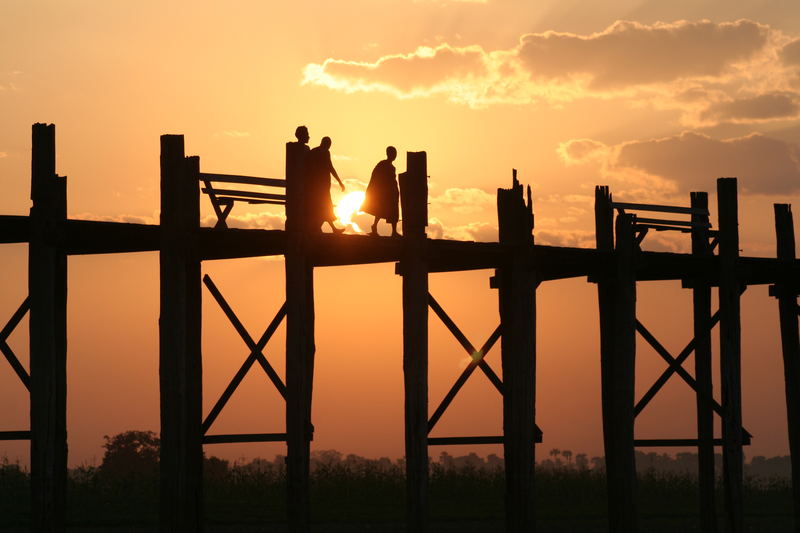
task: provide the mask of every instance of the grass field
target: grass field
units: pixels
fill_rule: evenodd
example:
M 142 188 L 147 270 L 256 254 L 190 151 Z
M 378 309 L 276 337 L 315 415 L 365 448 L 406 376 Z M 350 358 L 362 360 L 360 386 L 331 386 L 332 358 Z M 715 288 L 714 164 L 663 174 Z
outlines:
M 401 464 L 391 463 L 338 461 L 317 463 L 314 469 L 312 500 L 314 529 L 321 532 L 356 531 L 403 532 L 404 502 L 404 481 Z M 208 468 L 205 486 L 207 531 L 286 531 L 284 471 L 278 463 L 261 461 L 217 471 Z M 99 468 L 90 467 L 72 470 L 68 490 L 68 522 L 71 531 L 156 531 L 158 479 L 153 475 L 131 475 L 120 478 L 105 476 Z M 432 532 L 503 531 L 503 470 L 467 467 L 446 469 L 437 463 L 432 463 L 430 493 Z M 537 470 L 536 485 L 537 532 L 606 532 L 605 512 L 606 498 L 605 481 L 602 473 L 571 468 Z M 689 475 L 645 473 L 639 477 L 639 500 L 642 531 L 650 532 L 699 531 L 697 522 L 696 483 Z M 747 531 L 777 532 L 792 531 L 791 487 L 784 481 L 750 481 L 746 485 L 745 504 Z M 5 531 L 25 531 L 30 519 L 29 476 L 15 464 L 0 464 L 0 526 Z

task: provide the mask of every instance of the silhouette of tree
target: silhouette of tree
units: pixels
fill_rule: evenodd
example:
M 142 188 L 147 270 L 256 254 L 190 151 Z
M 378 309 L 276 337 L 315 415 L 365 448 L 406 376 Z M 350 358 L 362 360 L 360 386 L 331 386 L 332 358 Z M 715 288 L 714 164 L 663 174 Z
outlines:
M 111 437 L 104 436 L 105 442 L 104 446 L 105 452 L 100 469 L 101 474 L 116 477 L 127 477 L 141 475 L 153 475 L 157 474 L 160 443 L 158 436 L 153 431 L 143 431 L 129 430 Z
M 571 460 L 572 456 L 573 455 L 571 450 L 565 450 L 562 452 L 563 458 L 564 456 L 567 460 L 567 464 L 571 464 Z

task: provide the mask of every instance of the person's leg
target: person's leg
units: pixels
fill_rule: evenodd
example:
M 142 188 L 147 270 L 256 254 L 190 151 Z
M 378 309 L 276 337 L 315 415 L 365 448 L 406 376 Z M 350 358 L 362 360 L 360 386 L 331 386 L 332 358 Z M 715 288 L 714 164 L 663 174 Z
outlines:
M 392 233 L 391 236 L 394 237 L 399 237 L 400 235 L 397 231 L 397 222 L 392 222 L 391 225 L 392 229 Z
M 375 215 L 374 220 L 371 229 L 370 235 L 374 235 L 376 236 L 378 235 L 377 230 L 378 223 L 379 221 L 379 217 Z
M 338 234 L 342 234 L 345 230 L 345 228 L 337 228 L 334 223 L 334 219 L 329 219 L 331 220 L 327 220 L 327 222 L 330 226 L 333 233 Z

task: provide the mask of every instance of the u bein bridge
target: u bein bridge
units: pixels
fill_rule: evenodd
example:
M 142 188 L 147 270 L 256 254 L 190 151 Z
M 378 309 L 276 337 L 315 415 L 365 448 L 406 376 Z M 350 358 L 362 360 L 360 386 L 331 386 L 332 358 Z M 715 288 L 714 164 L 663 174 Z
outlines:
M 743 448 L 752 438 L 742 425 L 740 296 L 749 285 L 768 284 L 779 306 L 791 457 L 800 457 L 800 341 L 798 335 L 798 265 L 790 205 L 775 204 L 777 258 L 740 257 L 736 178 L 717 180 L 718 221 L 715 228 L 710 222 L 707 192 L 692 192 L 688 208 L 614 202 L 607 186 L 595 189 L 596 249 L 535 245 L 531 193 L 514 178 L 510 189 L 498 189 L 499 243 L 427 239 L 427 170 L 425 152 L 407 153 L 407 169 L 400 177 L 404 238 L 383 238 L 310 232 L 304 222 L 302 147 L 297 143 L 287 143 L 285 180 L 201 173 L 199 157 L 185 157 L 183 135 L 161 136 L 161 215 L 160 226 L 66 219 L 66 179 L 55 173 L 55 126 L 35 123 L 32 133 L 31 216 L 0 216 L 0 243 L 29 243 L 28 296 L 0 333 L 0 349 L 30 393 L 30 430 L 0 432 L 0 440 L 31 440 L 32 530 L 64 531 L 67 464 L 66 391 L 67 256 L 74 255 L 158 251 L 160 255 L 160 531 L 202 531 L 203 509 L 202 464 L 203 444 L 270 441 L 287 442 L 288 529 L 301 533 L 309 530 L 309 473 L 315 333 L 313 268 L 394 261 L 402 281 L 407 531 L 425 532 L 428 513 L 428 447 L 438 445 L 502 443 L 506 476 L 506 523 L 508 532 L 534 531 L 534 445 L 542 436 L 535 423 L 536 346 L 536 289 L 542 282 L 584 276 L 598 288 L 603 431 L 607 474 L 609 531 L 637 531 L 635 447 L 697 447 L 699 458 L 699 495 L 702 532 L 743 532 Z M 286 301 L 258 341 L 249 335 L 209 276 L 201 278 L 202 261 L 283 254 L 286 272 Z M 483 346 L 476 350 L 428 291 L 428 274 L 494 268 L 489 284 L 497 290 L 500 324 Z M 251 351 L 248 357 L 205 419 L 202 412 L 201 297 L 204 283 Z M 257 361 L 286 401 L 286 432 L 263 434 L 214 434 L 213 422 L 247 372 Z M 678 355 L 670 354 L 636 317 L 636 282 L 678 279 L 693 295 L 694 337 Z M 431 438 L 427 435 L 476 368 L 486 375 L 503 396 L 503 435 Z M 692 438 L 635 439 L 634 419 L 675 373 L 696 392 L 697 436 Z M 428 414 L 428 309 L 432 309 L 473 359 L 432 414 Z M 286 230 L 227 229 L 225 219 L 237 202 L 286 204 Z M 636 332 L 667 362 L 667 368 L 642 398 L 634 397 Z M 691 237 L 691 254 L 642 251 L 640 244 L 651 231 L 678 231 Z M 285 384 L 261 352 L 283 319 L 287 324 Z M 26 313 L 30 313 L 30 371 L 26 370 L 5 341 Z M 723 459 L 724 524 L 716 524 L 714 447 L 721 447 Z M 719 324 L 720 402 L 714 399 L 712 380 L 712 329 Z M 215 228 L 200 227 L 201 184 L 220 220 Z M 215 188 L 220 183 L 282 188 L 280 194 Z M 800 523 L 800 461 L 792 466 L 796 524 Z M 495 373 L 484 357 L 499 339 L 502 373 Z M 695 365 L 694 377 L 682 366 L 693 353 Z M 721 436 L 714 436 L 714 416 L 721 417 Z M 712 313 L 712 292 L 716 288 L 720 307 Z

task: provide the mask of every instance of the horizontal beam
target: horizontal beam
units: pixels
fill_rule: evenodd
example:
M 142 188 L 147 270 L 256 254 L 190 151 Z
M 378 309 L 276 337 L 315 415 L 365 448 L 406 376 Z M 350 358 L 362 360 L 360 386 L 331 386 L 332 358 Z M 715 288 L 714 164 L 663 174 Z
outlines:
M 658 232 L 663 231 L 677 231 L 683 233 L 691 233 L 691 228 L 681 227 L 676 226 L 672 225 L 656 224 L 641 224 L 637 223 L 636 226 L 637 229 L 652 229 Z
M 66 220 L 66 250 L 69 255 L 76 255 L 157 251 L 160 245 L 160 227 L 156 225 L 84 220 Z M 335 266 L 399 261 L 403 239 L 357 235 L 318 234 L 315 238 L 312 258 L 315 266 Z M 281 230 L 199 228 L 201 255 L 203 260 L 283 255 L 285 251 L 285 233 Z M 535 245 L 530 268 L 537 270 L 537 281 L 543 281 L 588 276 L 601 276 L 611 266 L 612 254 L 594 249 Z M 498 268 L 506 259 L 508 250 L 498 243 L 427 239 L 426 244 L 430 272 L 447 272 Z M 715 285 L 718 268 L 717 256 L 697 257 L 690 254 L 643 251 L 637 255 L 637 281 L 682 280 L 689 287 L 692 279 L 703 278 L 705 283 Z M 800 260 L 787 264 L 774 258 L 739 257 L 739 280 L 748 285 L 770 284 L 783 279 L 800 277 Z M 0 216 L 0 243 L 27 242 L 29 221 L 27 216 Z
M 504 436 L 463 436 L 461 437 L 428 437 L 427 441 L 429 446 L 438 445 L 466 445 L 489 444 L 504 444 Z M 537 427 L 535 428 L 534 443 L 542 443 L 543 432 Z
M 205 260 L 213 260 L 280 255 L 284 254 L 286 246 L 286 236 L 283 230 L 238 229 L 200 228 L 199 238 L 201 258 Z
M 706 209 L 676 206 L 671 206 L 651 204 L 643 204 L 619 202 L 612 202 L 612 207 L 616 209 L 640 211 L 665 212 L 669 213 L 688 214 L 709 215 L 709 211 Z
M 19 431 L 0 431 L 0 441 L 21 440 L 30 440 L 31 431 L 27 430 L 21 430 Z
M 203 436 L 203 444 L 245 443 L 260 442 L 286 442 L 286 433 L 259 433 L 257 434 L 227 434 L 207 435 Z
M 683 439 L 679 438 L 672 439 L 634 439 L 634 447 L 695 447 L 699 445 L 698 439 L 688 438 Z M 743 432 L 743 445 L 751 445 L 751 437 L 747 432 Z M 723 441 L 719 437 L 712 440 L 714 446 L 722 446 Z
M 638 217 L 635 219 L 637 227 L 640 223 L 645 225 L 649 224 L 685 227 L 691 228 L 692 227 L 711 228 L 711 223 L 697 223 L 689 221 L 684 221 L 664 219 L 642 218 Z
M 232 183 L 267 186 L 286 188 L 286 180 L 284 179 L 257 177 L 238 175 L 207 173 L 199 173 L 199 181 L 208 181 L 224 183 Z
M 66 250 L 68 255 L 78 255 L 158 251 L 160 244 L 160 226 L 145 224 L 67 219 L 66 224 Z
M 0 244 L 21 243 L 26 243 L 29 241 L 30 227 L 29 216 L 0 215 Z
M 212 193 L 219 197 L 221 201 L 228 198 L 237 200 L 256 199 L 280 200 L 285 201 L 287 195 L 283 194 L 268 193 L 249 191 L 243 191 L 227 189 L 215 189 L 201 188 L 202 192 L 206 194 Z

